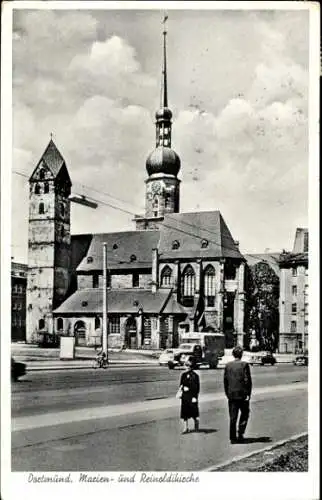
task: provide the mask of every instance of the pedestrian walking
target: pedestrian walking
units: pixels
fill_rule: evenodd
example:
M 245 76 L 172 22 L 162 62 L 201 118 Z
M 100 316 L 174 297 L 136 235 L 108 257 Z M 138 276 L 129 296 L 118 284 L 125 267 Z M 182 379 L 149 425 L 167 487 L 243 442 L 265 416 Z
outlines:
M 187 369 L 181 376 L 180 380 L 181 400 L 181 410 L 180 417 L 184 422 L 184 428 L 182 434 L 185 434 L 189 432 L 188 421 L 191 417 L 194 421 L 194 429 L 197 433 L 199 430 L 199 413 L 198 398 L 200 390 L 200 386 L 199 375 L 194 370 L 195 361 L 193 356 L 190 356 L 185 364 Z
M 228 403 L 230 422 L 229 430 L 230 440 L 232 444 L 239 442 L 243 442 L 244 438 L 244 434 L 247 426 L 250 410 L 250 400 L 252 389 L 252 381 L 250 367 L 247 362 L 241 360 L 243 352 L 243 350 L 240 346 L 236 346 L 233 350 L 232 353 L 235 359 L 227 364 L 224 371 L 224 388 Z M 238 437 L 236 434 L 236 430 L 238 417 L 239 415 L 238 430 Z

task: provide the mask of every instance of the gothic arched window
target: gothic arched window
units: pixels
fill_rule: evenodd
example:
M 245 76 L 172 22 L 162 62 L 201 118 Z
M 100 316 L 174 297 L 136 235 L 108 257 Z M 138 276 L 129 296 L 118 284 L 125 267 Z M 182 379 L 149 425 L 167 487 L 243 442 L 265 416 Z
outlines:
M 45 182 L 44 185 L 44 193 L 48 193 L 49 191 L 49 186 L 48 182 Z
M 64 322 L 63 323 L 63 318 L 58 318 L 57 321 L 57 330 L 59 331 L 63 330 Z
M 44 214 L 44 203 L 40 202 L 42 203 L 39 203 L 39 214 Z
M 37 194 L 37 195 L 41 193 L 41 189 L 39 184 L 37 183 L 35 186 L 35 194 Z
M 206 298 L 206 302 L 208 306 L 212 307 L 214 306 L 215 290 L 215 270 L 213 266 L 212 265 L 208 265 L 205 270 L 204 275 L 204 293 Z
M 161 286 L 167 287 L 172 285 L 172 272 L 170 267 L 169 266 L 165 266 L 162 270 L 161 275 Z
M 182 274 L 181 287 L 182 295 L 183 299 L 187 299 L 190 301 L 188 302 L 193 302 L 193 299 L 195 291 L 195 273 L 191 265 L 187 265 Z

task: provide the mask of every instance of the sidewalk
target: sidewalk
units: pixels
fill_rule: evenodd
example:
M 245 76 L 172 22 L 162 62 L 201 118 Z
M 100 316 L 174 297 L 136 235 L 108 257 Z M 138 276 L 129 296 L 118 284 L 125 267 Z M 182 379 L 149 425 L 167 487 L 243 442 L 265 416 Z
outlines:
M 82 369 L 94 369 L 94 359 L 82 360 L 77 359 L 69 360 L 62 360 L 59 359 L 55 360 L 44 360 L 26 361 L 27 367 L 27 372 L 36 371 L 61 370 Z M 152 360 L 147 360 L 129 359 L 127 360 L 110 360 L 109 365 L 113 367 L 130 366 L 154 366 L 158 363 Z M 15 356 L 16 361 L 23 361 L 21 357 Z

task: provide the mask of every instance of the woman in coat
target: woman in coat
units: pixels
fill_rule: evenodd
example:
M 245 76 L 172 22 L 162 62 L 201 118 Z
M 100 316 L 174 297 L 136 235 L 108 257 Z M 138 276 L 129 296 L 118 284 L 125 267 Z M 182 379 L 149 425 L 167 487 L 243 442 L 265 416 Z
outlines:
M 182 392 L 181 399 L 181 410 L 180 417 L 184 422 L 184 426 L 183 435 L 189 432 L 188 420 L 191 418 L 194 420 L 194 429 L 197 433 L 199 429 L 199 415 L 198 398 L 200 390 L 200 386 L 199 377 L 197 373 L 193 370 L 194 364 L 194 357 L 190 356 L 186 362 L 187 369 L 182 375 L 180 381 L 180 388 Z

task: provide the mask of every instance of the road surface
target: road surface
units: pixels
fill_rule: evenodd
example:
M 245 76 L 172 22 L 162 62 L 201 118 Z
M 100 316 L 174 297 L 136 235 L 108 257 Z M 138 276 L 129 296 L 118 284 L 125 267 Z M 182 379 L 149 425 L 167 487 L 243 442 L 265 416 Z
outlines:
M 181 424 L 179 420 L 179 401 L 174 399 L 180 375 L 180 370 L 171 371 L 162 367 L 113 368 L 105 371 L 79 370 L 64 372 L 36 372 L 28 374 L 22 382 L 12 385 L 12 471 L 49 471 L 68 470 L 75 471 L 178 470 L 182 471 L 203 470 L 230 459 L 307 430 L 307 368 L 290 365 L 278 365 L 274 367 L 252 367 L 254 392 L 251 403 L 252 412 L 247 433 L 249 441 L 242 445 L 231 445 L 228 440 L 228 424 L 227 405 L 222 388 L 223 370 L 200 370 L 202 393 L 200 398 L 201 432 L 181 436 Z

